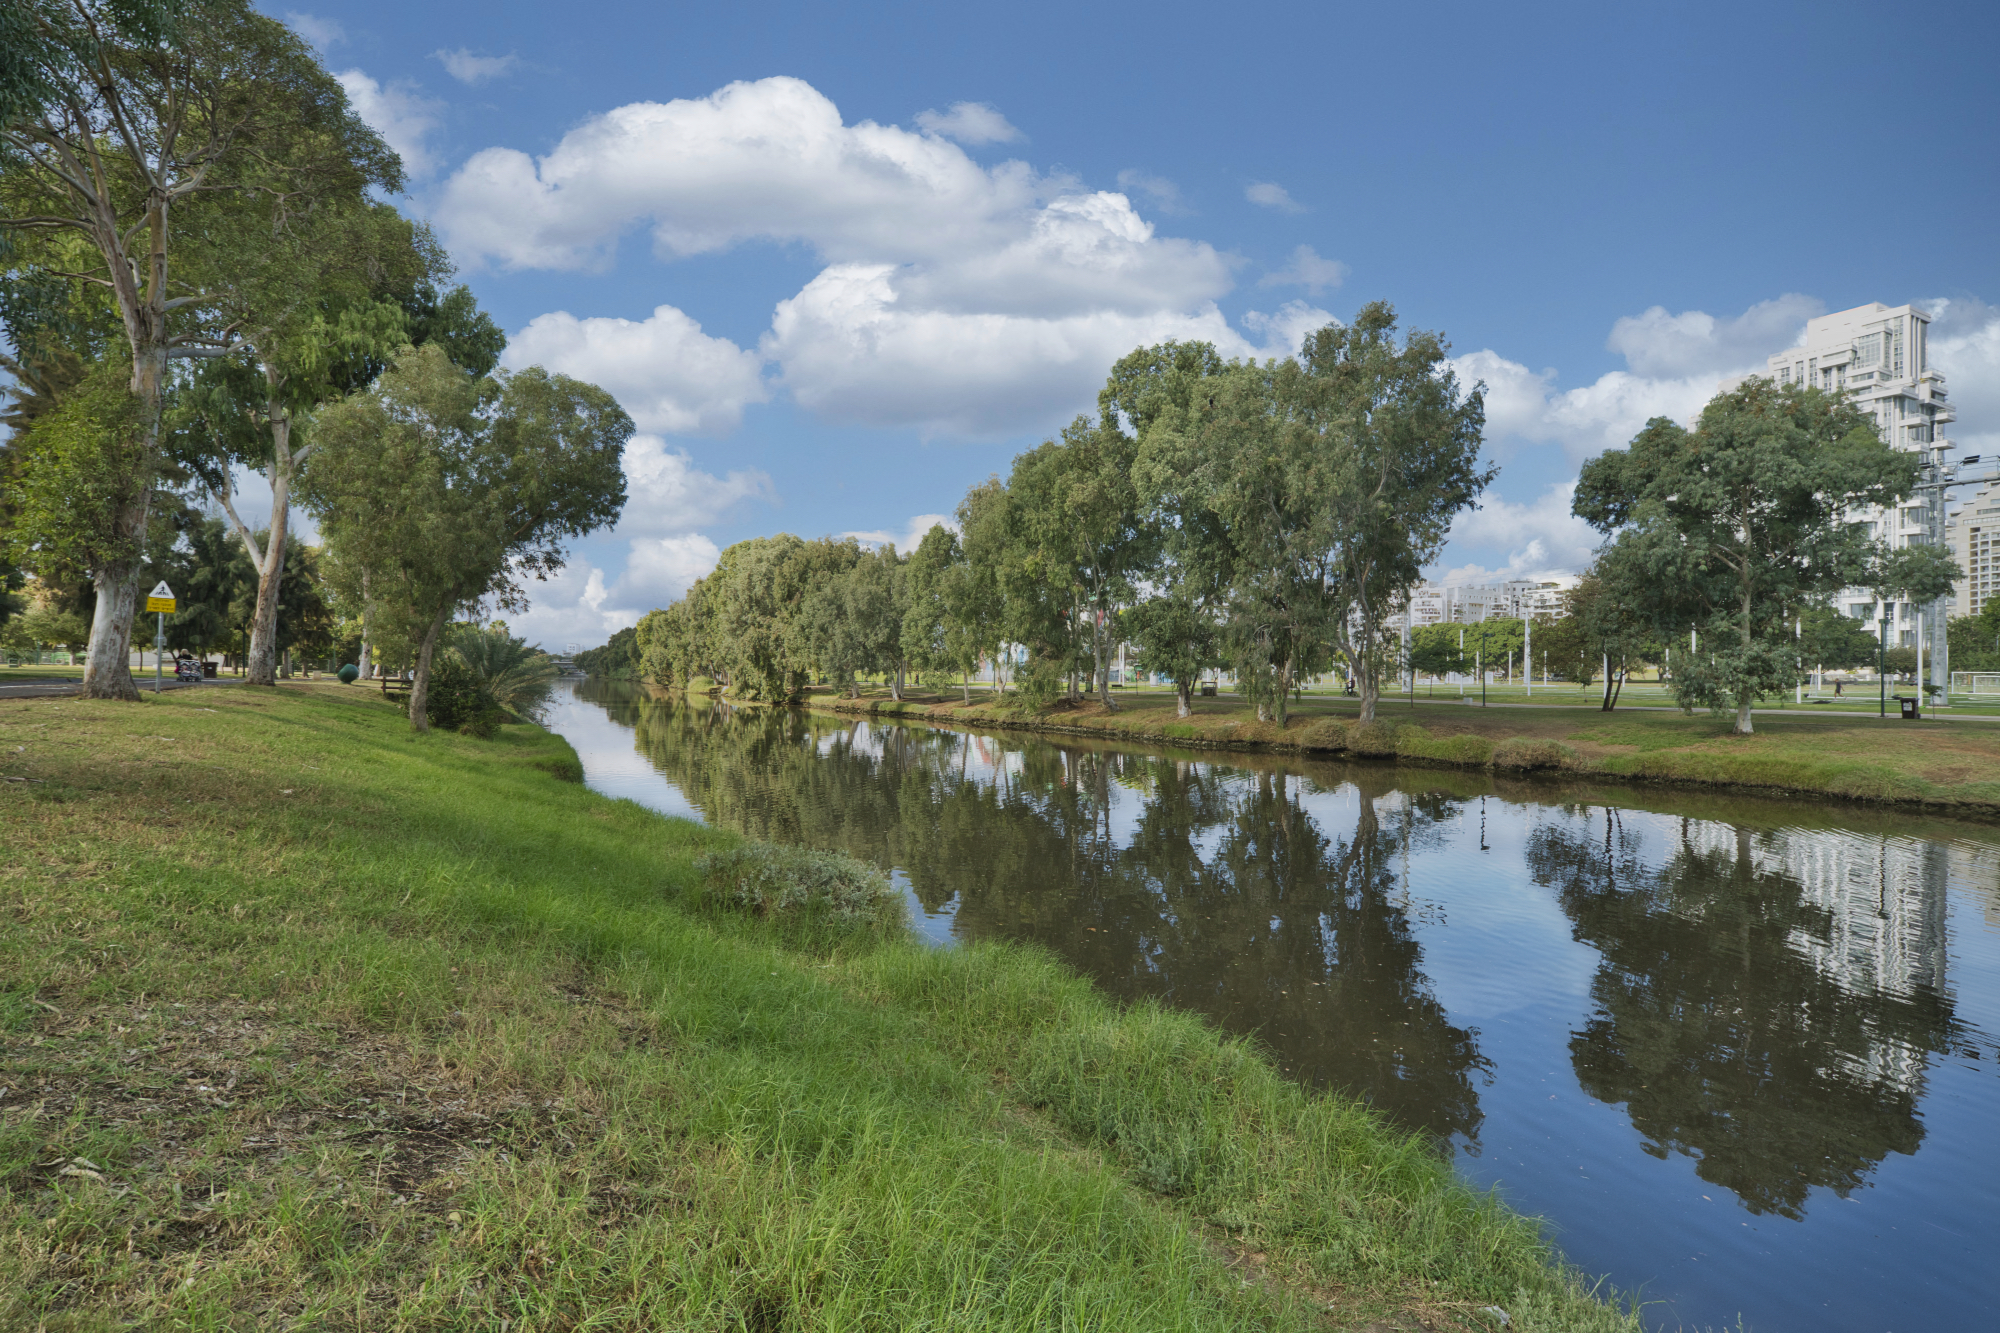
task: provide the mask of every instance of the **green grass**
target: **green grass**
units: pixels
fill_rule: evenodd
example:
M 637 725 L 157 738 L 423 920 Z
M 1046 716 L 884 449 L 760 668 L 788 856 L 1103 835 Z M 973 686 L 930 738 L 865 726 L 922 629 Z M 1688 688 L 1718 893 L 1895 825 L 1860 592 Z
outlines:
M 1293 706 L 1287 727 L 1256 719 L 1251 706 L 1233 696 L 1197 700 L 1190 718 L 1179 718 L 1171 692 L 1123 691 L 1114 712 L 1086 700 L 1025 717 L 980 694 L 969 708 L 952 695 L 911 699 L 894 708 L 894 714 L 912 720 L 1090 736 L 1141 745 L 1341 754 L 1431 766 L 1492 770 L 1529 769 L 1642 781 L 1763 790 L 1788 795 L 1917 806 L 1983 817 L 2000 814 L 2000 728 L 1959 709 L 1960 721 L 1931 715 L 1914 723 L 1846 709 L 1812 714 L 1759 712 L 1750 737 L 1732 735 L 1730 719 L 1653 709 L 1602 711 L 1595 702 L 1577 703 L 1573 687 L 1556 686 L 1566 699 L 1558 705 L 1538 686 L 1534 707 L 1481 707 L 1444 696 L 1384 696 L 1373 725 L 1358 726 L 1359 702 L 1339 695 L 1309 693 Z M 887 712 L 876 696 L 852 700 L 815 692 L 808 705 L 838 711 Z
M 1048 956 L 1008 945 L 929 950 L 895 930 L 734 915 L 704 889 L 695 862 L 733 839 L 584 790 L 566 745 L 534 729 L 506 728 L 492 741 L 410 732 L 370 691 L 311 686 L 199 691 L 126 706 L 65 700 L 0 702 L 4 819 L 0 903 L 0 1328 L 166 1328 L 1227 1329 L 1495 1328 L 1494 1304 L 1520 1329 L 1636 1328 L 1557 1263 L 1536 1227 L 1462 1185 L 1436 1153 L 1345 1100 L 1302 1092 L 1254 1049 L 1179 1013 L 1116 1006 Z

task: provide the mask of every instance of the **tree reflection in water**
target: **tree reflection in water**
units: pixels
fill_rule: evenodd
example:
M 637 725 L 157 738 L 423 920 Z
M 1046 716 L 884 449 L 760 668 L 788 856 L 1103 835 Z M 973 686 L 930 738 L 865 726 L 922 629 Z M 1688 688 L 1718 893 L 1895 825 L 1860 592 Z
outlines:
M 1926 941 L 1902 939 L 1887 925 L 1895 894 L 1917 897 L 1916 930 L 1942 918 L 1942 877 L 1894 860 L 1886 839 L 1878 850 L 1882 899 L 1865 883 L 1859 912 L 1842 895 L 1865 877 L 1837 864 L 1818 876 L 1817 893 L 1786 866 L 1784 835 L 1684 825 L 1681 844 L 1662 864 L 1648 866 L 1614 810 L 1574 810 L 1531 835 L 1528 857 L 1535 881 L 1556 890 L 1577 937 L 1603 955 L 1591 989 L 1597 1012 L 1569 1044 L 1582 1088 L 1604 1101 L 1623 1104 L 1656 1158 L 1675 1150 L 1696 1159 L 1699 1177 L 1733 1191 L 1752 1212 L 1801 1217 L 1810 1188 L 1824 1185 L 1844 1197 L 1889 1153 L 1914 1153 L 1925 1133 L 1917 1109 L 1927 1053 L 1943 1050 L 1954 1023 L 1941 983 L 1942 943 L 1937 942 L 1935 976 L 1926 977 Z M 1879 965 L 1860 968 L 1830 946 L 1846 927 L 1842 914 L 1865 916 L 1876 931 L 1866 951 Z
M 753 837 L 839 850 L 904 871 L 927 909 L 953 905 L 960 936 L 1038 941 L 1125 998 L 1150 997 L 1208 1014 L 1233 1031 L 1254 1034 L 1296 1078 L 1355 1091 L 1400 1122 L 1475 1149 L 1481 1116 L 1473 1077 L 1488 1075 L 1472 1031 L 1452 1025 L 1425 978 L 1399 866 L 1458 812 L 1456 802 L 1397 793 L 1386 770 L 1356 770 L 1353 828 L 1329 835 L 1300 803 L 1322 789 L 1290 773 L 1229 771 L 1205 763 L 916 728 L 872 726 L 772 709 L 732 713 L 720 705 L 635 701 L 619 711 L 637 727 L 639 749 L 715 824 Z

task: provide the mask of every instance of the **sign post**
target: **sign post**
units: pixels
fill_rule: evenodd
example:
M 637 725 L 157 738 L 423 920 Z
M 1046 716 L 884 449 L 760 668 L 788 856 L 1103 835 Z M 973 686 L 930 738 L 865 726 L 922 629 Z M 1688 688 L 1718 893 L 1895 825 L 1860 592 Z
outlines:
M 164 615 L 177 610 L 177 602 L 174 594 L 166 582 L 162 579 L 147 596 L 145 609 L 156 614 L 156 679 L 155 690 L 156 696 L 161 690 L 163 671 L 162 659 L 164 643 Z

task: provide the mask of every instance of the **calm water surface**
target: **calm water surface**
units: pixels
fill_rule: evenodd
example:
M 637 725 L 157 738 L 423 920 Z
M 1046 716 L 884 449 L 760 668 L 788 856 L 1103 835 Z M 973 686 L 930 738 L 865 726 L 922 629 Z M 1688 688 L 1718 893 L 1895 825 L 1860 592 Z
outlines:
M 597 790 L 764 839 L 843 850 L 889 868 L 911 896 L 914 921 L 938 942 L 995 937 L 1038 941 L 1122 997 L 1153 996 L 1259 1038 L 1302 1083 L 1351 1091 L 1447 1144 L 1463 1174 L 1549 1221 L 1571 1260 L 1645 1296 L 1654 1328 L 1734 1327 L 1908 1333 L 2000 1328 L 1994 1261 L 2000 1212 L 2000 830 L 1875 812 L 1290 759 L 1207 759 L 639 698 L 595 682 L 564 697 L 554 716 Z

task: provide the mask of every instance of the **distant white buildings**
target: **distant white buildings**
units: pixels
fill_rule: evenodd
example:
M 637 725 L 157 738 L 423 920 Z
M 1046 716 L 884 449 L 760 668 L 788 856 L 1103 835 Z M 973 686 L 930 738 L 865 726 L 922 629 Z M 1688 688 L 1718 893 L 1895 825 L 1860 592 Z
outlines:
M 1945 541 L 1961 568 L 1966 571 L 1966 578 L 1957 585 L 1949 604 L 1951 616 L 1978 616 L 1988 599 L 2000 591 L 2000 482 L 1992 482 L 1954 494 L 1945 520 Z
M 1894 447 L 1923 454 L 1928 462 L 1940 463 L 1953 446 L 1942 429 L 1955 419 L 1942 375 L 1930 367 L 1927 354 L 1928 313 L 1908 304 L 1891 308 L 1878 302 L 1808 320 L 1803 343 L 1768 359 L 1769 376 L 1780 383 L 1801 383 L 1830 391 L 1845 390 L 1856 406 L 1873 416 L 1883 439 Z M 1842 609 L 1879 631 L 1880 618 L 1891 620 L 1889 645 L 1909 647 L 1942 645 L 1950 598 L 1932 605 L 1927 614 L 1907 602 L 1884 608 L 1868 589 L 1848 589 L 1839 596 Z M 1869 525 L 1870 534 L 1895 547 L 1946 540 L 1943 491 L 1921 491 L 1894 511 L 1874 507 L 1854 516 Z M 1945 662 L 1935 661 L 1932 680 L 1940 684 L 1947 680 Z
M 1424 583 L 1412 592 L 1408 609 L 1408 623 L 1411 628 L 1440 623 L 1474 623 L 1490 619 L 1516 619 L 1532 616 L 1545 618 L 1563 614 L 1562 595 L 1577 585 L 1577 576 L 1560 576 L 1550 580 L 1515 580 L 1493 585 L 1446 586 Z

